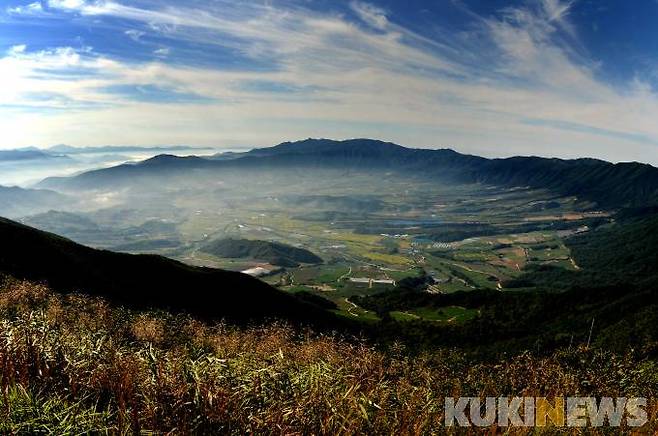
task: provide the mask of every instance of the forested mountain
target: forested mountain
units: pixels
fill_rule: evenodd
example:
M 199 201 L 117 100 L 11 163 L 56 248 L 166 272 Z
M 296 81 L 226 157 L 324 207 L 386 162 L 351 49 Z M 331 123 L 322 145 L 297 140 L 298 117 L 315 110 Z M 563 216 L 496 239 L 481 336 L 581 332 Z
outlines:
M 218 171 L 229 168 L 250 168 L 262 171 L 271 168 L 330 168 L 353 169 L 366 171 L 384 169 L 416 177 L 425 177 L 465 183 L 479 183 L 511 187 L 522 186 L 550 190 L 560 195 L 574 196 L 597 203 L 601 207 L 612 208 L 658 204 L 658 169 L 646 164 L 634 163 L 615 164 L 593 159 L 564 160 L 533 157 L 516 157 L 504 159 L 489 159 L 461 154 L 449 149 L 430 150 L 406 148 L 395 144 L 367 139 L 340 141 L 308 139 L 303 141 L 283 143 L 271 148 L 257 149 L 244 153 L 231 153 L 230 158 L 212 157 L 208 158 L 162 155 L 139 163 L 88 172 L 72 178 L 53 178 L 44 180 L 40 186 L 59 189 L 88 189 L 107 188 L 139 182 L 139 178 L 169 176 L 195 170 Z

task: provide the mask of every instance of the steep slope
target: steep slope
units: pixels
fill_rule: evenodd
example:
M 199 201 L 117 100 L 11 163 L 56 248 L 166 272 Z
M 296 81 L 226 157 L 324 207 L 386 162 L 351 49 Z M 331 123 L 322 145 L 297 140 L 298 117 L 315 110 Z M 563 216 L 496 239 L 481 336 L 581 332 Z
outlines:
M 658 211 L 646 214 L 628 216 L 630 209 L 615 215 L 615 222 L 605 225 L 586 233 L 569 238 L 565 242 L 575 262 L 579 267 L 579 271 L 569 271 L 549 265 L 528 267 L 521 276 L 506 283 L 505 287 L 510 289 L 519 288 L 534 288 L 540 290 L 555 292 L 572 288 L 587 288 L 593 286 L 604 286 L 616 289 L 620 296 L 636 288 L 642 290 L 658 290 Z
M 140 177 L 166 177 L 196 170 L 216 170 L 231 168 L 264 170 L 278 168 L 329 168 L 394 171 L 416 177 L 424 177 L 463 183 L 480 183 L 512 187 L 521 186 L 551 190 L 560 195 L 571 195 L 594 202 L 600 206 L 612 208 L 658 204 L 658 169 L 649 165 L 637 163 L 625 163 L 615 164 L 593 159 L 564 160 L 533 157 L 517 157 L 505 159 L 491 159 L 461 154 L 449 149 L 430 150 L 406 148 L 395 144 L 368 139 L 340 141 L 307 139 L 303 141 L 283 143 L 274 147 L 233 154 L 229 159 L 189 157 L 183 158 L 164 155 L 133 165 L 126 165 L 82 174 L 73 178 L 47 179 L 40 183 L 42 187 L 60 189 L 92 189 L 125 186 L 129 176 L 133 183 L 140 183 Z
M 517 157 L 506 159 L 496 159 L 486 162 L 474 176 L 477 181 L 493 184 L 511 186 L 527 186 L 548 189 L 563 195 L 572 195 L 595 202 L 603 207 L 642 206 L 649 204 L 658 204 L 658 169 L 647 164 L 635 163 L 621 163 L 617 164 L 591 159 L 564 160 L 533 157 Z
M 222 239 L 213 241 L 202 248 L 202 251 L 216 256 L 228 258 L 249 258 L 267 262 L 277 266 L 290 267 L 295 267 L 302 263 L 314 264 L 323 262 L 321 258 L 309 251 L 305 249 L 294 247 L 284 244 L 275 242 L 241 239 Z
M 207 318 L 225 318 L 236 321 L 259 320 L 271 317 L 281 318 L 293 321 L 305 321 L 321 323 L 330 319 L 329 315 L 320 309 L 279 291 L 257 280 L 242 274 L 213 269 L 191 267 L 163 257 L 147 255 L 132 255 L 92 249 L 75 243 L 67 239 L 0 218 L 0 271 L 18 278 L 47 282 L 54 289 L 61 292 L 79 291 L 87 294 L 104 296 L 115 302 L 141 308 L 150 307 L 189 312 Z
M 658 214 L 652 216 L 627 219 L 622 219 L 617 223 L 566 241 L 574 257 L 582 268 L 589 271 L 597 271 L 599 281 L 606 279 L 611 281 L 611 277 L 617 277 L 617 283 L 638 283 L 643 287 L 649 287 L 658 288 Z

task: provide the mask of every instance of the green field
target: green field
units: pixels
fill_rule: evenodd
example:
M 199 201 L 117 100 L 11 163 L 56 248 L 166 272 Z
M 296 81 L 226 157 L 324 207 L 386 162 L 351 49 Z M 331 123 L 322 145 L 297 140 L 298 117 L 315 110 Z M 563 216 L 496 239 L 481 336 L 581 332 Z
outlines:
M 365 296 L 394 289 L 393 284 L 376 284 L 378 280 L 399 282 L 407 278 L 429 273 L 436 280 L 427 290 L 434 293 L 450 293 L 484 288 L 504 291 L 504 283 L 519 276 L 529 264 L 547 264 L 569 269 L 575 268 L 559 231 L 551 228 L 554 224 L 569 227 L 568 217 L 575 227 L 589 218 L 583 206 L 572 198 L 559 199 L 560 208 L 553 207 L 549 213 L 536 206 L 549 197 L 547 193 L 534 190 L 489 188 L 476 185 L 449 186 L 431 185 L 421 180 L 376 180 L 366 174 L 356 175 L 347 184 L 339 179 L 318 187 L 316 196 L 327 195 L 332 204 L 324 206 L 315 196 L 311 205 L 299 200 L 282 204 L 265 199 L 209 217 L 198 213 L 183 225 L 186 235 L 204 235 L 208 238 L 228 236 L 278 241 L 310 250 L 323 258 L 325 264 L 292 268 L 262 279 L 273 285 L 292 292 L 302 289 L 335 303 L 341 315 L 364 320 L 375 320 L 377 316 L 349 302 L 350 296 Z M 454 307 L 433 310 L 422 307 L 403 312 L 390 312 L 391 317 L 397 320 L 423 320 L 435 322 L 461 322 L 477 316 L 477 311 Z M 194 251 L 185 261 L 239 270 L 257 263 L 254 259 L 235 260 L 215 259 Z M 380 207 L 373 211 L 331 210 L 337 198 L 346 203 L 365 198 L 377 200 Z M 350 280 L 374 280 L 373 286 Z M 211 219 L 215 219 L 215 231 L 211 227 Z M 357 193 L 354 186 L 364 186 Z
M 151 251 L 194 265 L 241 271 L 256 267 L 268 267 L 262 259 L 224 259 L 204 252 L 200 249 L 210 241 L 221 238 L 251 239 L 277 242 L 308 250 L 324 259 L 322 264 L 279 269 L 261 279 L 286 291 L 305 290 L 335 303 L 342 315 L 363 319 L 376 317 L 349 302 L 349 298 L 393 290 L 400 281 L 425 274 L 435 277 L 427 292 L 446 294 L 484 288 L 504 292 L 504 283 L 518 277 L 530 265 L 549 265 L 571 270 L 577 268 L 563 240 L 597 213 L 586 210 L 591 206 L 571 198 L 556 198 L 547 192 L 520 188 L 506 189 L 477 185 L 444 185 L 425 179 L 368 173 L 351 173 L 348 178 L 323 169 L 311 179 L 304 175 L 274 174 L 245 185 L 243 175 L 236 175 L 235 187 L 227 181 L 219 193 L 211 194 L 196 188 L 167 198 L 175 207 L 153 205 L 153 211 L 104 211 L 89 215 L 89 220 L 121 230 L 92 241 L 85 241 L 84 221 L 77 222 L 76 240 L 105 248 L 113 246 L 96 242 L 105 238 L 113 244 L 129 244 L 135 239 L 177 241 L 177 245 L 159 249 L 156 243 Z M 405 313 L 391 314 L 396 319 L 423 319 L 431 321 L 462 320 L 462 315 L 439 315 L 419 309 Z M 70 223 L 57 222 L 57 217 L 47 217 L 48 230 L 65 235 Z M 168 225 L 157 225 L 151 233 L 134 225 L 160 216 Z M 549 211 L 540 206 L 549 200 L 552 205 Z M 170 216 L 161 217 L 162 210 L 169 210 Z

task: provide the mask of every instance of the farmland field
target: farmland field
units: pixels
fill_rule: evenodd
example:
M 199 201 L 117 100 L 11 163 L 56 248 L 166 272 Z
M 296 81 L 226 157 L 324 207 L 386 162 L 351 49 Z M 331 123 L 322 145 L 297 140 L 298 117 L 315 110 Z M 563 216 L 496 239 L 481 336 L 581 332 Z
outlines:
M 244 185 L 245 176 L 224 175 L 208 190 L 208 176 L 202 178 L 202 187 L 191 182 L 160 197 L 163 203 L 151 201 L 147 210 L 139 204 L 139 193 L 125 199 L 124 206 L 88 213 L 82 218 L 46 214 L 33 221 L 40 227 L 101 248 L 161 254 L 194 265 L 241 271 L 255 269 L 265 272 L 261 279 L 288 292 L 304 291 L 333 302 L 341 315 L 361 320 L 376 319 L 376 315 L 356 306 L 349 297 L 371 295 L 393 289 L 408 278 L 427 277 L 420 290 L 436 294 L 445 294 L 476 289 L 506 290 L 506 284 L 532 265 L 554 265 L 568 270 L 578 268 L 564 242 L 566 237 L 589 230 L 591 226 L 606 220 L 606 212 L 592 209 L 591 204 L 568 197 L 558 197 L 545 191 L 522 188 L 499 188 L 475 184 L 446 184 L 422 177 L 399 176 L 394 173 L 351 172 L 347 178 L 333 170 L 319 170 L 312 176 L 271 171 L 264 177 L 253 177 L 253 184 Z M 322 258 L 322 264 L 278 267 L 256 257 L 224 258 L 208 253 L 203 248 L 208 242 L 225 238 L 268 241 L 305 249 Z M 439 320 L 444 318 L 420 309 L 404 314 L 392 314 L 397 320 Z M 83 226 L 110 226 L 114 230 L 105 234 L 94 228 L 87 229 Z M 76 234 L 67 234 L 72 220 L 76 225 Z M 469 318 L 455 315 L 455 321 Z
M 252 193 L 249 201 L 233 200 L 228 208 L 221 204 L 191 213 L 178 225 L 184 246 L 174 257 L 191 264 L 223 268 L 241 271 L 263 263 L 257 259 L 222 259 L 198 250 L 203 241 L 226 237 L 273 241 L 304 248 L 322 257 L 324 263 L 283 269 L 263 278 L 267 282 L 289 292 L 306 291 L 336 303 L 338 312 L 349 317 L 367 319 L 376 317 L 351 303 L 349 297 L 370 295 L 392 289 L 402 280 L 425 275 L 432 277 L 424 291 L 434 293 L 450 293 L 484 288 L 505 291 L 506 282 L 517 277 L 530 265 L 553 265 L 568 269 L 577 268 L 563 240 L 573 234 L 587 231 L 594 222 L 605 220 L 606 213 L 591 210 L 589 204 L 570 198 L 558 198 L 545 192 L 520 188 L 505 189 L 476 185 L 444 185 L 388 175 L 384 179 L 366 173 L 352 175 L 348 185 L 339 178 L 321 177 L 311 187 L 306 179 L 304 192 L 295 192 L 274 179 L 269 189 L 260 185 L 258 195 Z M 395 314 L 396 319 L 440 320 L 444 318 L 420 309 L 410 314 Z M 176 206 L 186 211 L 185 199 Z M 456 314 L 453 318 L 458 321 L 469 318 Z

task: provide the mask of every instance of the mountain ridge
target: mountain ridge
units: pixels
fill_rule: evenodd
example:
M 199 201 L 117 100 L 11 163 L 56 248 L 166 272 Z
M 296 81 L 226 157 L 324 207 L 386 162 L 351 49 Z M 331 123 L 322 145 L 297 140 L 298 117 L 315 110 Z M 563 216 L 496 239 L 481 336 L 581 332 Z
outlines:
M 13 150 L 0 150 L 0 162 L 22 162 L 40 160 L 70 160 L 69 157 L 62 154 L 51 153 L 47 151 L 36 149 L 15 149 Z
M 451 149 L 420 149 L 408 148 L 392 143 L 369 139 L 356 139 L 341 141 L 322 139 L 307 139 L 302 141 L 285 142 L 273 147 L 232 154 L 227 160 L 210 157 L 160 155 L 139 163 L 92 171 L 70 178 L 47 178 L 37 186 L 57 189 L 89 189 L 123 183 L 120 179 L 126 176 L 150 176 L 160 167 L 175 172 L 229 168 L 329 168 L 384 169 L 461 183 L 478 183 L 510 187 L 525 186 L 548 189 L 560 195 L 574 196 L 594 202 L 600 207 L 618 208 L 658 204 L 658 168 L 642 163 L 614 163 L 588 158 L 570 160 L 536 157 L 487 158 L 459 153 Z
M 271 318 L 279 318 L 294 322 L 310 323 L 335 322 L 329 313 L 244 274 L 216 269 L 189 266 L 164 257 L 152 255 L 133 255 L 89 248 L 57 235 L 41 231 L 4 218 L 0 218 L 0 272 L 16 278 L 39 282 L 44 281 L 56 291 L 65 293 L 76 292 L 107 298 L 114 302 L 138 308 L 154 308 L 186 312 L 209 319 L 226 319 L 239 322 L 260 321 Z

